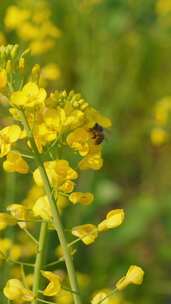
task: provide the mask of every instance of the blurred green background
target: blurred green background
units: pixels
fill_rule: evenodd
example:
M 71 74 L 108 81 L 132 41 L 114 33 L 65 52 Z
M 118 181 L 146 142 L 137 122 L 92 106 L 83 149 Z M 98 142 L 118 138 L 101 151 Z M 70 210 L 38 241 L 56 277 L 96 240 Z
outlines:
M 52 50 L 42 58 L 35 57 L 35 62 L 56 62 L 61 70 L 61 76 L 57 82 L 51 86 L 60 89 L 73 89 L 81 93 L 87 101 L 112 119 L 113 127 L 105 136 L 104 149 L 104 167 L 100 172 L 82 174 L 80 181 L 80 189 L 92 191 L 96 197 L 94 205 L 88 208 L 84 207 L 67 208 L 64 213 L 64 219 L 67 227 L 88 222 L 96 223 L 103 218 L 107 211 L 113 208 L 124 208 L 126 212 L 126 219 L 122 227 L 105 234 L 89 247 L 80 244 L 76 260 L 77 268 L 81 272 L 90 274 L 90 280 L 89 292 L 106 287 L 111 287 L 114 283 L 127 269 L 132 263 L 142 266 L 145 271 L 145 277 L 144 284 L 139 287 L 131 287 L 124 291 L 124 297 L 129 303 L 152 304 L 162 303 L 166 304 L 171 303 L 171 145 L 168 141 L 164 146 L 156 147 L 151 143 L 150 134 L 153 124 L 153 113 L 155 104 L 160 98 L 171 95 L 171 0 L 165 0 L 159 1 L 153 0 L 51 0 L 49 4 L 52 10 L 52 19 L 62 32 L 61 37 L 57 40 L 55 50 Z M 1 1 L 1 29 L 4 29 L 3 20 L 7 7 L 16 1 Z M 20 42 L 15 34 L 7 32 L 6 36 L 9 43 Z M 4 172 L 1 176 L 1 185 L 4 179 Z M 25 196 L 18 191 L 20 196 Z

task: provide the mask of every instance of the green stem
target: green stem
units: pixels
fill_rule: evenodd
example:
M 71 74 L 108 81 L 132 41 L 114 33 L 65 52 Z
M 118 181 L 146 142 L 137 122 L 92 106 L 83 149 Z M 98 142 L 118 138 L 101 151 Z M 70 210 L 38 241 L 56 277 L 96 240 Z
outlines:
M 36 239 L 25 227 L 23 230 L 33 242 L 37 245 L 38 245 L 39 241 L 38 243 L 38 239 L 37 241 Z
M 62 223 L 60 217 L 58 209 L 56 204 L 56 200 L 53 193 L 45 168 L 38 150 L 30 127 L 25 114 L 24 112 L 20 112 L 22 113 L 23 122 L 29 139 L 31 144 L 32 149 L 34 154 L 35 160 L 38 166 L 41 177 L 42 178 L 45 190 L 47 196 L 50 204 L 53 217 L 53 220 L 55 228 L 57 232 L 60 243 L 64 253 L 64 257 L 67 270 L 70 283 L 71 287 L 71 289 L 77 293 L 78 294 L 73 294 L 73 296 L 75 304 L 81 304 L 81 300 L 79 294 L 79 290 L 75 271 L 73 263 L 72 258 L 69 251 L 68 245 L 66 240 Z
M 57 260 L 47 264 L 44 266 L 45 268 L 49 267 L 54 266 L 64 261 L 64 258 L 62 257 Z
M 36 258 L 35 267 L 34 276 L 33 293 L 35 297 L 35 299 L 33 302 L 33 304 L 35 304 L 37 303 L 37 299 L 38 292 L 40 288 L 40 271 L 42 267 L 43 263 L 44 252 L 45 248 L 45 242 L 47 231 L 48 225 L 47 223 L 43 223 L 41 224 L 39 240 L 38 252 Z
M 40 302 L 50 304 L 57 304 L 55 302 L 43 300 L 43 299 L 38 298 L 37 300 Z

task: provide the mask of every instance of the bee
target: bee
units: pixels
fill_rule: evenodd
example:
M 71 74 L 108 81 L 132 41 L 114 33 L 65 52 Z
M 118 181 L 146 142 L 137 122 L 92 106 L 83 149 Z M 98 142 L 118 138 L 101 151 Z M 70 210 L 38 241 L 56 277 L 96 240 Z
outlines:
M 104 134 L 104 130 L 102 126 L 97 123 L 95 123 L 95 125 L 93 127 L 89 129 L 92 135 L 92 139 L 94 140 L 96 145 L 100 145 L 103 141 L 105 137 Z

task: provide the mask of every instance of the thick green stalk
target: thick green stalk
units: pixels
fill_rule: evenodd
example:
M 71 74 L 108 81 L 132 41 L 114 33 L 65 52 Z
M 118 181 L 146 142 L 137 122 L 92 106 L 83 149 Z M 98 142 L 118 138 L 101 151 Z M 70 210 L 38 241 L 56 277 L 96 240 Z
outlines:
M 34 274 L 33 292 L 35 299 L 33 302 L 33 304 L 37 304 L 37 298 L 40 287 L 40 271 L 42 267 L 43 263 L 43 260 L 45 248 L 45 243 L 47 232 L 48 225 L 46 222 L 42 222 L 40 230 L 39 241 L 38 250 L 36 258 Z
M 36 162 L 43 181 L 45 191 L 49 201 L 51 208 L 53 218 L 53 222 L 58 235 L 59 240 L 64 253 L 64 257 L 67 270 L 70 283 L 71 287 L 72 290 L 76 292 L 73 294 L 74 302 L 76 304 L 81 304 L 81 300 L 79 294 L 79 289 L 78 285 L 75 271 L 71 255 L 70 254 L 67 242 L 65 236 L 63 226 L 60 217 L 58 209 L 56 204 L 56 200 L 53 194 L 52 188 L 49 181 L 45 168 L 38 150 L 27 119 L 25 115 L 25 113 L 22 113 L 23 118 L 23 122 L 29 139 L 31 144 L 35 159 Z

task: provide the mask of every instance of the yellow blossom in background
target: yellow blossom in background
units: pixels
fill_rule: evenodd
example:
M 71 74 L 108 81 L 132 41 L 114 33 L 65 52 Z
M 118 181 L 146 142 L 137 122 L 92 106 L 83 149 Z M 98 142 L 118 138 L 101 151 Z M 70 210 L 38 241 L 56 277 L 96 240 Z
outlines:
M 106 215 L 106 219 L 99 224 L 98 227 L 98 231 L 101 232 L 106 230 L 115 228 L 121 225 L 124 220 L 125 214 L 124 215 L 124 210 L 122 209 L 114 209 L 116 210 L 112 210 Z
M 134 265 L 133 265 L 129 267 L 128 271 L 125 276 L 120 279 L 116 284 L 116 286 L 117 290 L 121 290 L 125 288 L 130 284 L 141 285 L 143 281 L 144 273 L 144 272 L 141 267 Z
M 22 203 L 27 209 L 31 209 L 36 201 L 39 197 L 43 196 L 44 192 L 45 191 L 41 188 L 43 187 L 38 187 L 37 185 L 33 185 L 29 191 L 26 197 L 23 201 Z
M 101 300 L 103 304 L 128 304 L 128 302 L 124 301 L 123 297 L 119 294 L 115 294 L 114 291 L 115 290 L 103 289 L 99 291 L 93 296 L 93 297 L 91 301 L 91 304 L 96 304 L 100 303 Z M 112 293 L 113 291 L 113 295 Z
M 66 304 L 66 303 L 68 304 L 72 304 L 73 302 L 73 295 L 71 294 L 72 293 L 63 289 L 61 289 L 59 293 L 56 297 L 56 303 L 59 304 Z
M 17 221 L 16 220 L 14 217 L 6 213 L 1 212 L 0 215 L 0 230 L 4 230 L 5 229 L 9 226 L 11 225 L 15 225 Z
M 0 242 L 0 258 L 3 259 L 7 256 L 8 256 L 9 250 L 10 250 L 12 246 L 12 242 L 11 239 L 7 238 L 3 238 L 3 240 L 1 237 Z
M 4 294 L 9 300 L 20 301 L 25 301 L 29 302 L 33 301 L 33 295 L 32 291 L 29 290 L 25 288 L 21 281 L 17 279 L 11 279 L 9 280 L 8 280 L 3 290 Z
M 96 226 L 92 224 L 86 224 L 78 226 L 72 228 L 72 234 L 77 237 L 81 239 L 84 244 L 89 245 L 93 243 L 98 236 L 98 231 Z
M 158 14 L 160 15 L 164 15 L 168 13 L 171 13 L 171 4 L 170 0 L 160 0 L 156 1 L 156 9 Z
M 156 103 L 154 111 L 154 115 L 156 122 L 160 125 L 165 125 L 167 123 L 169 116 L 169 114 L 171 110 L 171 97 L 169 96 L 163 98 Z
M 28 45 L 33 55 L 38 55 L 46 53 L 47 51 L 55 46 L 56 39 L 60 37 L 61 32 L 55 24 L 51 20 L 51 16 L 50 7 L 47 1 L 43 1 L 39 2 L 39 1 L 33 3 L 32 1 L 27 2 L 23 1 L 20 1 L 17 6 L 13 5 L 9 6 L 6 12 L 5 19 L 5 25 L 8 31 L 15 30 L 18 37 Z
M 50 64 L 49 64 L 43 67 L 41 71 L 40 79 L 40 83 L 45 84 L 47 80 L 54 81 L 59 79 L 60 75 L 60 70 L 56 63 L 52 63 Z
M 166 142 L 168 137 L 168 136 L 167 132 L 163 129 L 159 127 L 155 127 L 157 128 L 152 129 L 151 134 L 151 140 L 154 145 L 159 146 Z
M 41 271 L 41 273 L 44 277 L 50 281 L 50 282 L 44 290 L 43 289 L 43 294 L 46 296 L 54 296 L 58 294 L 60 292 L 61 288 L 61 277 L 59 275 L 49 271 Z
M 3 70 L 0 70 L 0 90 L 4 89 L 6 87 L 7 83 L 7 74 L 5 69 L 1 69 Z
M 14 261 L 19 259 L 22 255 L 22 247 L 20 245 L 14 244 L 11 246 L 11 248 L 9 252 L 9 258 Z
M 22 247 L 20 245 L 12 243 L 12 240 L 8 238 L 3 238 L 5 239 L 0 239 L 0 258 L 3 259 L 9 258 L 9 259 L 13 260 L 17 260 L 21 257 L 22 253 Z
M 94 199 L 94 195 L 92 193 L 88 192 L 82 193 L 84 192 L 74 192 L 69 195 L 69 199 L 74 205 L 78 203 L 85 205 L 88 205 L 92 203 Z
M 98 294 L 97 292 L 93 298 L 92 297 L 91 304 L 97 304 L 102 301 L 103 301 L 104 304 L 108 304 L 109 300 L 109 298 L 106 298 L 108 294 L 108 292 L 103 291 L 99 291 Z
M 90 276 L 87 274 L 79 272 L 77 272 L 77 277 L 79 285 L 81 288 L 88 288 L 86 287 L 90 284 L 91 280 Z
M 47 221 L 50 221 L 52 219 L 52 215 L 50 206 L 49 201 L 47 197 L 48 196 L 44 196 L 39 198 L 38 199 L 33 206 L 32 211 L 33 209 L 33 214 L 36 216 L 38 216 Z
M 0 130 L 0 157 L 7 155 L 11 148 L 12 144 L 16 142 L 16 141 L 20 139 L 21 131 L 20 127 L 17 125 L 12 125 L 7 127 L 6 127 Z
M 33 286 L 34 278 L 34 277 L 33 273 L 31 273 L 27 275 L 25 279 L 26 279 L 26 283 L 29 288 Z
M 29 171 L 29 167 L 27 163 L 22 157 L 19 152 L 10 151 L 7 155 L 7 157 L 6 161 L 3 162 L 3 167 L 5 171 L 10 172 L 17 172 L 23 174 L 27 174 Z
M 18 238 L 22 253 L 22 257 L 24 258 L 28 258 L 34 256 L 37 252 L 37 244 L 30 238 L 29 237 L 25 232 L 24 230 L 20 230 L 20 232 L 18 234 Z
M 21 279 L 21 268 L 18 264 L 17 266 L 13 266 L 10 272 L 10 276 L 16 279 L 22 280 Z
M 26 207 L 21 204 L 12 204 L 7 207 L 7 212 L 8 210 L 15 219 L 16 217 L 16 220 L 21 221 L 23 222 L 18 222 L 18 225 L 22 228 L 26 228 L 27 224 L 28 223 L 24 222 L 31 218 L 31 211 L 27 209 L 26 208 Z
M 43 88 L 39 88 L 36 83 L 30 82 L 28 82 L 23 88 L 21 91 L 17 91 L 11 94 L 11 104 L 18 107 L 31 108 L 38 105 L 43 105 L 46 98 L 46 92 Z
M 30 43 L 30 48 L 32 52 L 32 55 L 37 55 L 45 53 L 50 49 L 54 47 L 54 41 L 50 40 L 35 40 Z
M 5 27 L 6 25 L 7 29 L 12 30 L 17 28 L 21 26 L 25 20 L 29 18 L 29 13 L 28 11 L 24 9 L 20 9 L 19 7 L 15 6 L 9 6 L 7 10 L 4 22 L 5 22 Z

